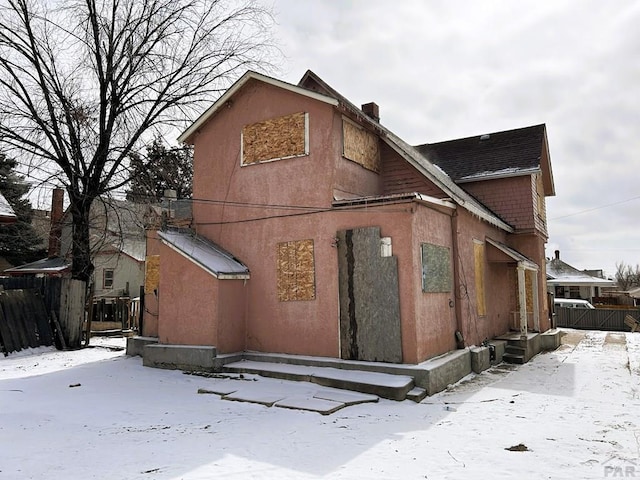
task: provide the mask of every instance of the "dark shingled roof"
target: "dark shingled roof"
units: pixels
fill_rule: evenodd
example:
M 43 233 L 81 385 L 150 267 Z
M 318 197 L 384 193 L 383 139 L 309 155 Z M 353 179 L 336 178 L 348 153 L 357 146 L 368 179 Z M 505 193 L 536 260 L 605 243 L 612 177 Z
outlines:
M 545 124 L 506 131 L 430 144 L 426 144 L 415 147 L 423 155 L 447 173 L 454 181 L 469 180 L 493 174 L 516 174 L 521 171 L 529 171 L 540 168 L 543 151 L 543 143 L 545 136 Z

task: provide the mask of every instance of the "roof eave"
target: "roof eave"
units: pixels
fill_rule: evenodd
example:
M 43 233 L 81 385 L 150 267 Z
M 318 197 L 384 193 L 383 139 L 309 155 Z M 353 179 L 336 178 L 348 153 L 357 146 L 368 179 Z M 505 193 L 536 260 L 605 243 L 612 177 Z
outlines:
M 545 194 L 545 196 L 554 196 L 556 195 L 553 175 L 546 129 L 546 125 L 545 124 L 543 131 L 542 149 L 540 163 Z
M 191 256 L 187 254 L 182 250 L 174 245 L 170 242 L 160 237 L 161 242 L 188 260 L 195 264 L 202 269 L 217 279 L 223 280 L 234 279 L 250 279 L 250 273 L 237 273 L 221 272 L 215 271 L 210 268 L 206 265 Z
M 436 167 L 429 169 L 411 154 L 409 148 L 414 148 L 407 145 L 406 147 L 402 145 L 404 142 L 387 130 L 387 135 L 383 137 L 383 140 L 409 163 L 417 169 L 421 174 L 441 188 L 453 201 L 467 210 L 474 215 L 482 219 L 490 224 L 510 233 L 515 232 L 514 228 L 494 215 L 491 214 L 475 203 L 472 198 L 452 181 L 444 172 L 440 172 Z
M 494 172 L 489 172 L 481 174 L 471 175 L 456 180 L 456 183 L 459 184 L 469 183 L 487 180 L 491 180 L 508 178 L 512 178 L 522 176 L 529 176 L 535 173 L 541 173 L 541 168 L 537 167 L 532 168 L 524 169 L 507 173 L 501 172 L 500 171 Z
M 239 79 L 220 97 L 189 127 L 178 137 L 178 141 L 182 143 L 189 143 L 193 135 L 209 120 L 246 84 L 252 79 L 301 95 L 335 106 L 338 106 L 338 101 L 335 99 L 277 79 L 263 75 L 253 71 L 248 71 Z

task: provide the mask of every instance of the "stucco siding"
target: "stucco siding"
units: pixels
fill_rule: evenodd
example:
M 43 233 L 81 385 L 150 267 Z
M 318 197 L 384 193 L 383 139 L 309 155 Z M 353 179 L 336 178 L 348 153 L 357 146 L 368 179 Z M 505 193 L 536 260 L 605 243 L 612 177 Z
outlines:
M 423 265 L 421 251 L 421 244 L 426 243 L 446 247 L 449 251 L 450 258 L 451 278 L 453 278 L 453 260 L 451 215 L 433 210 L 423 206 L 417 206 L 412 225 L 413 230 L 410 257 L 412 261 L 411 277 L 404 279 L 404 284 L 412 289 L 411 295 L 414 299 L 416 350 L 415 363 L 456 348 L 454 333 L 456 329 L 455 311 L 449 304 L 454 301 L 455 291 L 455 286 L 452 281 L 449 292 L 423 292 L 422 285 L 422 273 Z
M 162 243 L 160 251 L 162 273 L 160 277 L 158 293 L 161 307 L 159 317 L 158 334 L 159 344 L 204 345 L 217 345 L 217 326 L 219 295 L 218 281 L 210 274 L 183 256 Z

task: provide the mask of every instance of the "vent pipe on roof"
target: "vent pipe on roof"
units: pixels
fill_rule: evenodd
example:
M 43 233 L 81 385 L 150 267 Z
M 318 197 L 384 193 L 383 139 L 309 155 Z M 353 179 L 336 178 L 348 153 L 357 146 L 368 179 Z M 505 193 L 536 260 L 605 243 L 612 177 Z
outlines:
M 380 120 L 379 111 L 379 106 L 374 102 L 369 102 L 371 103 L 364 104 L 361 106 L 361 110 L 368 116 L 377 122 L 381 121 Z

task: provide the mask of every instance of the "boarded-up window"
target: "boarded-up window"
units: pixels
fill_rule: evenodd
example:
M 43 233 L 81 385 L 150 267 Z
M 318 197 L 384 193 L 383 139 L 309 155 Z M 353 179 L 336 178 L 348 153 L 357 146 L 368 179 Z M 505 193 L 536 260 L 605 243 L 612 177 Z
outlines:
M 365 168 L 375 172 L 380 172 L 380 154 L 378 137 L 374 134 L 366 130 L 345 118 L 343 118 L 343 153 L 344 157 L 361 165 Z
M 159 279 L 160 257 L 159 255 L 152 255 L 146 257 L 145 266 L 145 284 L 144 288 L 145 294 L 149 294 L 154 293 L 154 290 L 157 290 L 159 285 Z
M 421 246 L 422 262 L 422 288 L 423 292 L 451 292 L 451 265 L 450 252 L 449 248 L 432 244 L 424 243 Z
M 303 240 L 299 241 L 284 242 L 278 244 L 277 267 L 277 292 L 279 301 L 311 300 L 315 299 L 315 278 L 314 255 L 314 247 L 313 240 Z
M 301 112 L 285 116 L 271 119 L 265 121 L 244 126 L 242 132 L 242 165 L 245 165 L 306 155 L 308 154 L 308 114 Z
M 478 241 L 474 241 L 474 259 L 475 275 L 476 303 L 477 313 L 480 317 L 486 315 L 485 286 L 485 247 L 484 243 Z
M 525 285 L 526 299 L 527 311 L 532 312 L 534 308 L 533 282 L 537 281 L 536 272 L 528 269 L 525 273 Z

